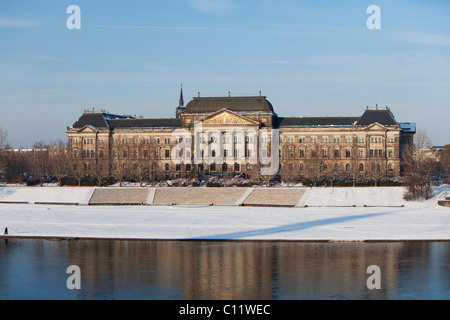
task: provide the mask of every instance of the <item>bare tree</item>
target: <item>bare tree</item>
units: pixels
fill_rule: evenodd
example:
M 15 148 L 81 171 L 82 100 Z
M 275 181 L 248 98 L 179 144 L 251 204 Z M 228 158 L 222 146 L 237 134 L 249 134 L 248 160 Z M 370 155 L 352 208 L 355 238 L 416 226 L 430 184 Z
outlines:
M 310 158 L 308 162 L 308 178 L 313 181 L 314 185 L 315 188 L 316 186 L 318 181 L 320 181 L 323 177 L 323 164 L 321 161 L 320 153 L 322 149 L 321 149 L 320 145 L 316 142 L 311 145 L 310 154 L 311 154 Z
M 342 175 L 343 174 L 342 169 L 339 163 L 336 162 L 333 166 L 333 167 L 328 175 L 331 183 L 331 187 L 333 187 L 334 183 L 335 180 L 339 179 Z
M 113 151 L 113 158 L 111 162 L 111 172 L 112 176 L 119 182 L 119 186 L 121 187 L 124 180 L 128 174 L 129 170 L 129 150 L 128 141 L 123 138 L 115 138 L 112 153 Z
M 403 156 L 403 162 L 405 166 L 404 175 L 404 182 L 408 190 L 405 195 L 405 199 L 412 200 L 423 198 L 426 200 L 431 196 L 431 181 L 434 173 L 436 173 L 438 169 L 438 162 L 434 157 L 430 157 L 430 153 L 427 149 L 432 146 L 431 141 L 425 130 L 419 130 L 414 139 L 414 144 L 407 146 Z
M 35 142 L 33 146 L 32 170 L 34 177 L 38 179 L 41 186 L 46 178 L 50 178 L 50 171 L 49 154 L 48 152 L 49 148 L 48 144 L 42 142 Z
M 58 182 L 58 185 L 61 186 L 61 182 L 62 178 L 67 177 L 70 171 L 70 165 L 69 156 L 67 152 L 67 147 L 65 142 L 59 139 L 58 141 L 50 143 L 49 148 L 50 155 L 49 159 L 50 171 L 51 175 L 55 177 Z
M 89 167 L 89 176 L 90 176 L 97 179 L 98 186 L 101 187 L 102 185 L 103 180 L 109 176 L 110 174 L 110 168 L 108 159 L 100 158 L 93 161 L 91 161 Z
M 449 181 L 450 183 L 450 144 L 449 144 L 445 146 L 444 147 L 441 152 L 439 157 L 439 161 L 441 165 L 442 168 L 447 175 L 447 181 Z
M 6 131 L 4 131 L 0 126 L 0 177 L 4 177 L 5 173 L 6 174 L 8 166 L 7 165 L 7 158 L 5 150 L 4 150 L 7 144 L 7 137 L 8 135 Z

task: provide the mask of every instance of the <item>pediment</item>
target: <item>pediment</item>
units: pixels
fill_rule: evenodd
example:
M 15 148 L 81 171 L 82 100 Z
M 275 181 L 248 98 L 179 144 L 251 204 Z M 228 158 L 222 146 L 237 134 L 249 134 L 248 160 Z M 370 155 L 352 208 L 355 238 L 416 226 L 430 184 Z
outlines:
M 380 130 L 384 130 L 388 129 L 386 127 L 382 125 L 377 122 L 376 122 L 372 124 L 368 126 L 367 126 L 366 130 L 375 131 Z
M 203 124 L 206 125 L 261 125 L 258 121 L 252 119 L 238 114 L 230 110 L 226 109 L 222 109 L 207 117 L 203 120 Z
M 94 127 L 90 125 L 87 125 L 82 128 L 78 130 L 78 132 L 83 133 L 95 133 L 99 131 Z

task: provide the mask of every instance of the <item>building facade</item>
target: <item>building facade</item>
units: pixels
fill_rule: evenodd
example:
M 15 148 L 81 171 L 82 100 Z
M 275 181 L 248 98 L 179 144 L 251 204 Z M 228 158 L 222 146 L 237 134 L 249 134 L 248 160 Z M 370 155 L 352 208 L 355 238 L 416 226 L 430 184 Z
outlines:
M 69 152 L 74 163 L 86 173 L 94 172 L 98 175 L 112 175 L 119 179 L 128 177 L 136 179 L 155 180 L 214 175 L 228 178 L 241 173 L 253 179 L 266 175 L 280 174 L 283 179 L 296 180 L 305 178 L 314 179 L 333 179 L 347 176 L 372 178 L 395 177 L 401 175 L 402 153 L 408 143 L 412 143 L 415 127 L 413 123 L 398 123 L 389 108 L 366 109 L 361 116 L 349 117 L 281 117 L 277 115 L 271 103 L 263 96 L 235 97 L 195 97 L 185 107 L 182 91 L 175 118 L 157 118 L 147 119 L 104 112 L 87 111 L 67 130 Z M 275 164 L 277 170 L 264 173 L 263 169 Z

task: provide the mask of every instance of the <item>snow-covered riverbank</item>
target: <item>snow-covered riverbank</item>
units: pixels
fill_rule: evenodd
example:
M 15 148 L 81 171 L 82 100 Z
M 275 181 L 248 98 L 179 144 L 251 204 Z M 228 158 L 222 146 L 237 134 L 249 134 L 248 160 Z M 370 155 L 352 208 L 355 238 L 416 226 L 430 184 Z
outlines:
M 393 196 L 396 201 L 392 207 L 364 207 L 354 203 L 355 207 L 319 207 L 291 208 L 220 206 L 75 206 L 24 204 L 0 204 L 0 234 L 6 227 L 10 236 L 31 237 L 150 239 L 263 240 L 322 240 L 342 241 L 397 240 L 450 240 L 450 208 L 437 206 L 437 200 L 449 195 L 449 186 L 443 186 L 434 190 L 436 196 L 428 201 L 418 202 L 409 202 L 404 206 L 403 200 Z M 329 205 L 331 200 L 326 194 L 325 188 L 318 188 L 312 191 L 307 201 L 310 205 Z M 353 190 L 343 188 L 339 190 L 329 188 L 328 192 L 345 204 L 341 201 L 354 197 L 355 193 L 365 193 L 364 189 Z M 369 196 L 373 199 L 384 199 L 388 205 L 386 190 L 374 188 Z M 395 195 L 398 189 L 392 188 L 390 193 Z M 86 195 L 76 194 L 80 199 Z

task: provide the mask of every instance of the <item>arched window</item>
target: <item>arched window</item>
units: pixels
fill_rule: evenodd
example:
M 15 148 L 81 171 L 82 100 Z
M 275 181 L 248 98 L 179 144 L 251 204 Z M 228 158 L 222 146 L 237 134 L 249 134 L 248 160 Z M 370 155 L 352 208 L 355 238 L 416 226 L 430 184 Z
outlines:
M 165 165 L 165 171 L 169 171 L 170 169 L 170 165 L 171 164 L 167 163 Z
M 340 164 L 336 163 L 334 165 L 334 170 L 335 172 L 339 172 L 340 168 L 339 169 L 339 165 Z
M 223 163 L 222 166 L 222 171 L 227 171 L 228 170 L 228 166 L 227 163 Z
M 359 170 L 360 172 L 364 171 L 364 164 L 360 163 L 362 164 L 359 164 Z
M 394 165 L 391 163 L 388 164 L 388 169 L 390 172 L 394 171 Z
M 240 169 L 240 167 L 238 163 L 235 163 L 234 166 L 234 171 L 239 171 Z
M 305 169 L 305 167 L 304 163 L 300 163 L 300 170 L 302 173 Z
M 346 173 L 347 172 L 349 172 L 351 167 L 349 163 L 348 162 L 345 166 Z
M 210 171 L 216 171 L 216 167 L 215 163 L 212 163 L 210 166 Z

